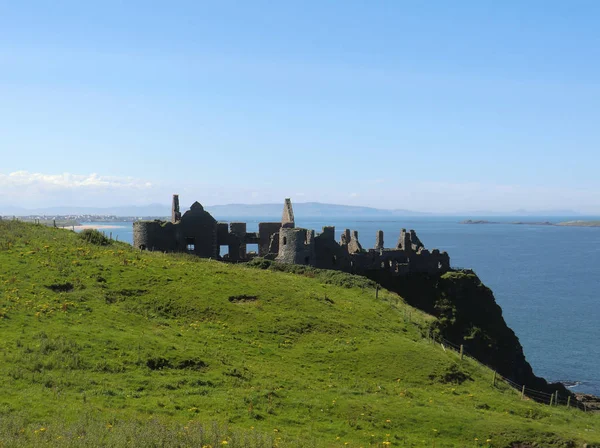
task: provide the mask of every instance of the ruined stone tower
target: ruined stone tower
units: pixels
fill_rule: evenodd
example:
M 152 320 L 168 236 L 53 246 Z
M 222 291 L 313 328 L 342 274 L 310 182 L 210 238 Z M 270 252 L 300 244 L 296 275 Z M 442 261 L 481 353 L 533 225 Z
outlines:
M 181 220 L 181 216 L 179 202 L 179 198 L 178 194 L 174 194 L 173 196 L 172 203 L 172 208 L 171 221 L 172 223 L 176 223 L 180 221 Z
M 376 238 L 375 249 L 384 249 L 384 233 L 382 230 L 378 230 L 376 234 Z
M 286 198 L 285 200 L 283 212 L 282 216 L 281 227 L 284 228 L 294 228 L 295 226 L 294 215 L 290 198 Z

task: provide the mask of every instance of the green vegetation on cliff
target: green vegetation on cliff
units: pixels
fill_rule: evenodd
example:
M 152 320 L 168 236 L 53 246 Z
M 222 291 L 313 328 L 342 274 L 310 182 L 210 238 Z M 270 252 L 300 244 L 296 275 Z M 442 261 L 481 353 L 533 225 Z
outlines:
M 92 235 L 82 237 L 70 231 L 16 222 L 0 222 L 0 389 L 0 446 L 329 446 L 333 447 L 386 446 L 510 446 L 517 442 L 536 442 L 542 446 L 581 446 L 584 442 L 600 444 L 599 417 L 563 407 L 550 407 L 521 399 L 518 393 L 505 386 L 491 387 L 492 372 L 469 359 L 461 362 L 455 353 L 444 351 L 424 337 L 432 326 L 441 325 L 431 316 L 409 306 L 397 295 L 382 289 L 377 300 L 373 281 L 340 273 L 315 271 L 298 274 L 197 259 L 191 256 L 141 253 L 124 244 L 104 241 Z
M 531 367 L 524 356 L 523 349 L 513 330 L 509 328 L 503 317 L 502 310 L 496 302 L 492 292 L 471 270 L 448 271 L 439 277 L 425 274 L 414 274 L 401 278 L 388 275 L 384 272 L 375 272 L 372 277 L 387 288 L 401 295 L 407 303 L 436 317 L 431 327 L 435 334 L 457 345 L 463 345 L 466 351 L 485 364 L 492 367 L 504 376 L 519 384 L 531 389 L 544 391 L 549 394 L 557 391 L 564 397 L 570 393 L 560 384 L 549 384 L 542 378 L 535 376 Z

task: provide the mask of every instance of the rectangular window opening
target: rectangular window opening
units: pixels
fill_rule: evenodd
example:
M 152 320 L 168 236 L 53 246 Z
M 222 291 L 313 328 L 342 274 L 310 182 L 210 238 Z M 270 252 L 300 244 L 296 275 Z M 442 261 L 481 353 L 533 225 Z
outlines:
M 186 237 L 185 239 L 186 249 L 188 252 L 192 252 L 195 251 L 195 238 L 193 237 Z

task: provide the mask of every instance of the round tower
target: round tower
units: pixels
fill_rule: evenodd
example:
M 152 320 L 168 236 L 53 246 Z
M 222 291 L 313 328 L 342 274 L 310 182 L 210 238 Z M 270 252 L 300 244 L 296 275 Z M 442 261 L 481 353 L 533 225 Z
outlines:
M 133 223 L 133 247 L 137 249 L 146 250 L 173 251 L 177 250 L 177 242 L 175 234 L 176 225 L 169 222 L 153 221 L 137 221 Z
M 154 232 L 153 233 L 154 222 L 150 221 L 138 221 L 133 223 L 133 247 L 137 249 L 146 250 L 152 250 L 153 246 L 152 236 Z
M 284 263 L 294 264 L 315 265 L 314 235 L 314 231 L 300 228 L 288 228 L 282 227 L 279 232 L 279 252 L 276 261 Z

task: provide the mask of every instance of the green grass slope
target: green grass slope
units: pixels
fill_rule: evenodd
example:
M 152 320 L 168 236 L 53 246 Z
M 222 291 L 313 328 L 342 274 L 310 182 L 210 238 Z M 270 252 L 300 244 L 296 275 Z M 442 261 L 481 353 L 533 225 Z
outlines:
M 377 300 L 371 280 L 326 271 L 312 277 L 159 253 L 141 253 L 126 245 L 92 238 L 89 242 L 69 231 L 4 220 L 0 226 L 0 446 L 285 446 L 362 447 L 373 446 L 524 446 L 536 442 L 540 446 L 582 446 L 584 442 L 600 444 L 600 419 L 595 415 L 520 400 L 519 394 L 506 386 L 491 387 L 492 372 L 467 358 L 461 362 L 455 353 L 446 352 L 423 337 L 434 318 L 406 305 L 397 295 L 381 290 Z

